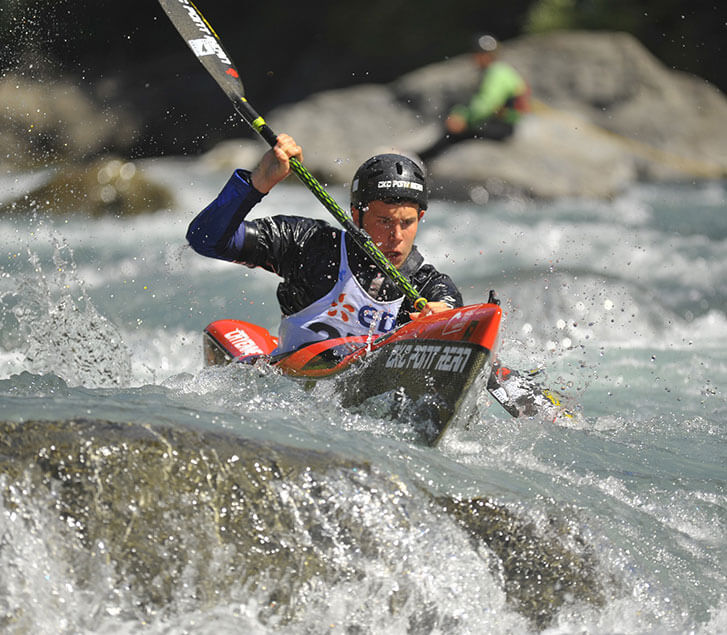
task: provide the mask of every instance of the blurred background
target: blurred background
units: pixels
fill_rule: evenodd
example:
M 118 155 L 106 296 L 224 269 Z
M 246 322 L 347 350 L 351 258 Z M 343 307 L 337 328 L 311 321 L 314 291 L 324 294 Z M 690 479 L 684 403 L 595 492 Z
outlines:
M 724 3 L 700 0 L 514 0 L 507 3 L 477 0 L 433 1 L 371 0 L 367 2 L 322 1 L 314 3 L 241 3 L 216 0 L 198 3 L 200 9 L 215 27 L 241 72 L 247 91 L 260 113 L 282 104 L 294 102 L 321 90 L 374 82 L 389 82 L 410 70 L 470 51 L 473 33 L 487 31 L 504 40 L 526 34 L 575 29 L 622 31 L 632 34 L 667 67 L 699 75 L 725 92 L 727 88 L 727 69 L 724 64 L 727 12 Z M 243 124 L 231 119 L 227 99 L 212 81 L 189 81 L 206 73 L 181 42 L 157 3 L 146 0 L 79 2 L 75 0 L 1 0 L 0 5 L 0 65 L 3 77 L 18 76 L 34 82 L 67 82 L 69 89 L 87 92 L 104 115 L 114 119 L 116 133 L 103 140 L 103 148 L 90 148 L 90 153 L 115 150 L 130 158 L 171 154 L 192 154 L 207 150 L 222 139 L 250 135 Z M 35 143 L 53 154 L 52 134 L 39 132 Z M 0 92 L 6 110 L 12 102 Z

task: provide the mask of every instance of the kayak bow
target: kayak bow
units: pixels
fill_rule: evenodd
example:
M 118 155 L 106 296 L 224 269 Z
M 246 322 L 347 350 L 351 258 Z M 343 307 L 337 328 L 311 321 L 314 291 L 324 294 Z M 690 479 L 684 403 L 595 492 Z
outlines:
M 219 320 L 208 325 L 204 332 L 205 364 L 214 365 L 234 362 L 250 364 L 263 361 L 294 378 L 309 380 L 334 379 L 344 407 L 359 406 L 369 398 L 395 392 L 400 403 L 405 403 L 409 415 L 415 414 L 421 421 L 419 426 L 427 443 L 435 446 L 454 419 L 466 419 L 472 410 L 478 396 L 486 387 L 496 346 L 502 310 L 495 304 L 477 304 L 430 315 L 405 324 L 393 331 L 376 339 L 365 336 L 345 337 L 314 342 L 290 353 L 272 356 L 278 341 L 262 327 L 239 320 Z

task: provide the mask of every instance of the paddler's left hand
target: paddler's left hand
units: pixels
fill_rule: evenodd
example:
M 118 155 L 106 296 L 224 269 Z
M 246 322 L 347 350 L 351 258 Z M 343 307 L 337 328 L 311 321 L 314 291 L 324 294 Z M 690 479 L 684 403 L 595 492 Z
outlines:
M 428 302 L 423 308 L 421 312 L 413 312 L 409 313 L 411 319 L 414 320 L 418 318 L 448 310 L 452 308 L 447 303 L 443 302 Z
M 287 177 L 290 172 L 289 158 L 294 157 L 303 162 L 302 151 L 293 138 L 286 134 L 280 134 L 277 138 L 277 144 L 265 153 L 256 167 L 252 172 L 251 179 L 253 187 L 261 193 L 267 193 L 278 183 Z

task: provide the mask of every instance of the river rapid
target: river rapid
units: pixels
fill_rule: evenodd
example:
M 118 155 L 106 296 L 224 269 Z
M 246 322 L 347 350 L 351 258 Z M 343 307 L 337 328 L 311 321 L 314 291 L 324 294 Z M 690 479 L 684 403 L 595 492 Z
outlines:
M 0 480 L 0 623 L 6 632 L 62 633 L 514 633 L 718 633 L 727 631 L 727 191 L 726 183 L 641 185 L 608 202 L 575 200 L 472 203 L 433 200 L 417 242 L 426 259 L 456 279 L 468 304 L 482 302 L 494 288 L 504 308 L 499 357 L 514 369 L 541 368 L 545 383 L 564 394 L 579 414 L 573 420 L 513 419 L 483 393 L 476 421 L 452 427 L 436 449 L 418 443 L 409 423 L 388 419 L 383 402 L 346 412 L 325 383 L 310 390 L 263 367 L 203 368 L 201 329 L 217 318 L 241 318 L 275 330 L 279 319 L 273 274 L 201 258 L 183 239 L 189 221 L 223 186 L 228 174 L 207 171 L 201 161 L 169 158 L 139 164 L 149 176 L 173 185 L 177 206 L 139 217 L 91 219 L 68 210 L 0 221 L 0 420 L 4 424 Z M 264 200 L 254 214 L 291 213 L 328 218 L 308 190 L 286 182 Z M 43 175 L 3 175 L 3 197 L 25 189 Z M 472 500 L 488 507 L 488 524 L 474 522 Z M 349 197 L 334 187 L 332 195 L 345 207 Z

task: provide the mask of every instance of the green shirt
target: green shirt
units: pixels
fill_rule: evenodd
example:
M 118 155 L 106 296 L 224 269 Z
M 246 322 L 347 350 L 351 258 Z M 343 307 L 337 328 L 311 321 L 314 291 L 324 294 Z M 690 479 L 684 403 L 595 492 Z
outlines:
M 520 117 L 520 112 L 514 105 L 515 99 L 526 94 L 528 90 L 527 84 L 515 69 L 503 62 L 496 61 L 489 65 L 484 73 L 478 90 L 472 98 L 467 106 L 461 105 L 455 107 L 451 113 L 465 117 L 470 128 L 476 127 L 479 123 L 494 115 L 514 124 Z

